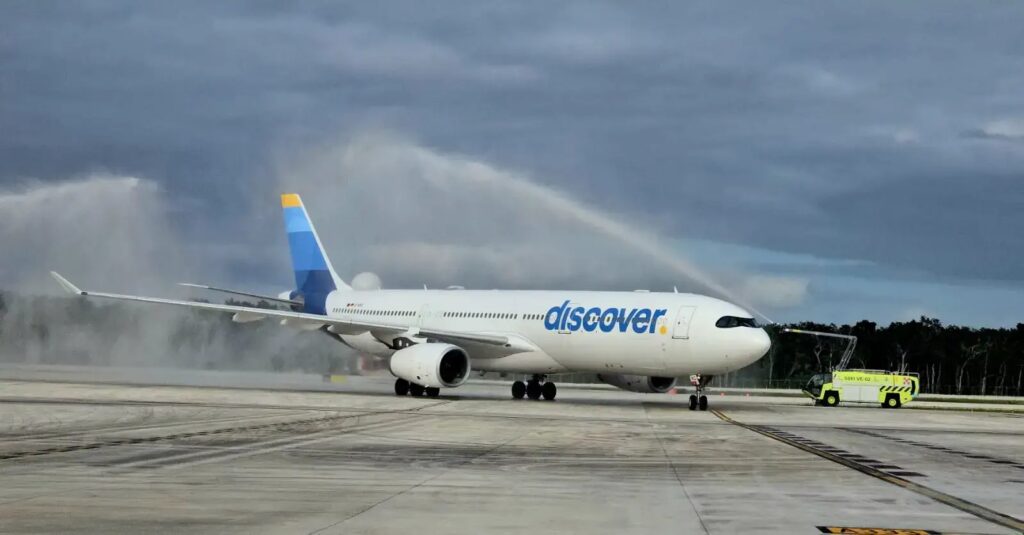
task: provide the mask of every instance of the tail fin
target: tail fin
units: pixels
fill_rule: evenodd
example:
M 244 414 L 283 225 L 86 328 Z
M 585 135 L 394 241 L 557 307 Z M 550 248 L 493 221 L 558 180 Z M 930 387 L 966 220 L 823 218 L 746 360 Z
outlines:
M 313 312 L 320 308 L 329 293 L 335 289 L 346 290 L 351 289 L 336 273 L 323 249 L 321 242 L 298 194 L 282 194 L 281 199 L 297 290 L 302 294 L 307 311 Z

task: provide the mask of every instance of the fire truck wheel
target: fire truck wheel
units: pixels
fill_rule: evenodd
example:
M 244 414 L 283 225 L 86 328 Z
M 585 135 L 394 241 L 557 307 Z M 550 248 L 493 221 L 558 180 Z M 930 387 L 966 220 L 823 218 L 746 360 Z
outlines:
M 839 401 L 839 397 L 837 392 L 827 392 L 823 400 L 826 407 L 834 407 L 838 405 Z
M 894 394 L 891 394 L 886 397 L 883 407 L 888 408 L 898 408 L 902 405 L 898 396 Z

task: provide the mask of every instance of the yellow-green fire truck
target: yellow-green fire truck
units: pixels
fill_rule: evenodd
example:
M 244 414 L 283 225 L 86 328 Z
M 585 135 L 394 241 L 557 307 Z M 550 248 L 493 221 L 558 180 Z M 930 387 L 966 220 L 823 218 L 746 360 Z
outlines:
M 885 408 L 898 408 L 916 397 L 919 392 L 919 375 L 915 373 L 899 373 L 877 370 L 850 369 L 814 375 L 803 390 L 805 394 L 815 400 L 815 404 L 832 407 L 842 402 L 878 403 Z

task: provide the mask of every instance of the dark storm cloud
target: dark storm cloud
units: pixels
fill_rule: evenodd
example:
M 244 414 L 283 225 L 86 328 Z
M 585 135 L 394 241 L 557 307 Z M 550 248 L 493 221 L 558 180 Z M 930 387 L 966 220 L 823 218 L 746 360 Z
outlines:
M 210 245 L 244 238 L 252 208 L 271 206 L 278 186 L 275 167 L 298 151 L 367 129 L 396 130 L 443 151 L 466 154 L 515 170 L 669 236 L 685 236 L 918 270 L 942 278 L 1024 280 L 1024 197 L 1024 102 L 1019 88 L 1024 87 L 1024 7 L 1014 3 L 977 5 L 952 2 L 853 3 L 816 1 L 781 5 L 760 3 L 551 3 L 117 2 L 8 2 L 0 5 L 0 183 L 10 185 L 26 178 L 57 181 L 95 169 L 155 179 L 180 211 L 177 221 Z M 236 272 L 258 272 L 240 250 Z

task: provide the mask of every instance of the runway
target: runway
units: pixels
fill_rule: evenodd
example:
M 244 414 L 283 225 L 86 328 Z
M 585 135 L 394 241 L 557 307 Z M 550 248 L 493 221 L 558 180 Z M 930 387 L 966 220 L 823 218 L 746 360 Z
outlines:
M 859 533 L 851 528 L 902 529 L 904 533 L 1021 533 L 1024 505 L 1024 413 L 814 407 L 794 399 L 712 397 L 710 412 L 686 411 L 684 397 L 562 387 L 557 402 L 509 400 L 507 385 L 470 384 L 438 399 L 393 396 L 389 378 L 354 378 L 341 384 L 319 383 L 309 377 L 185 372 L 179 377 L 132 377 L 130 372 L 107 371 L 112 382 L 78 382 L 82 374 L 60 371 L 0 374 L 0 533 L 30 532 L 411 533 L 477 534 L 482 533 Z M 103 370 L 89 381 L 102 381 Z

